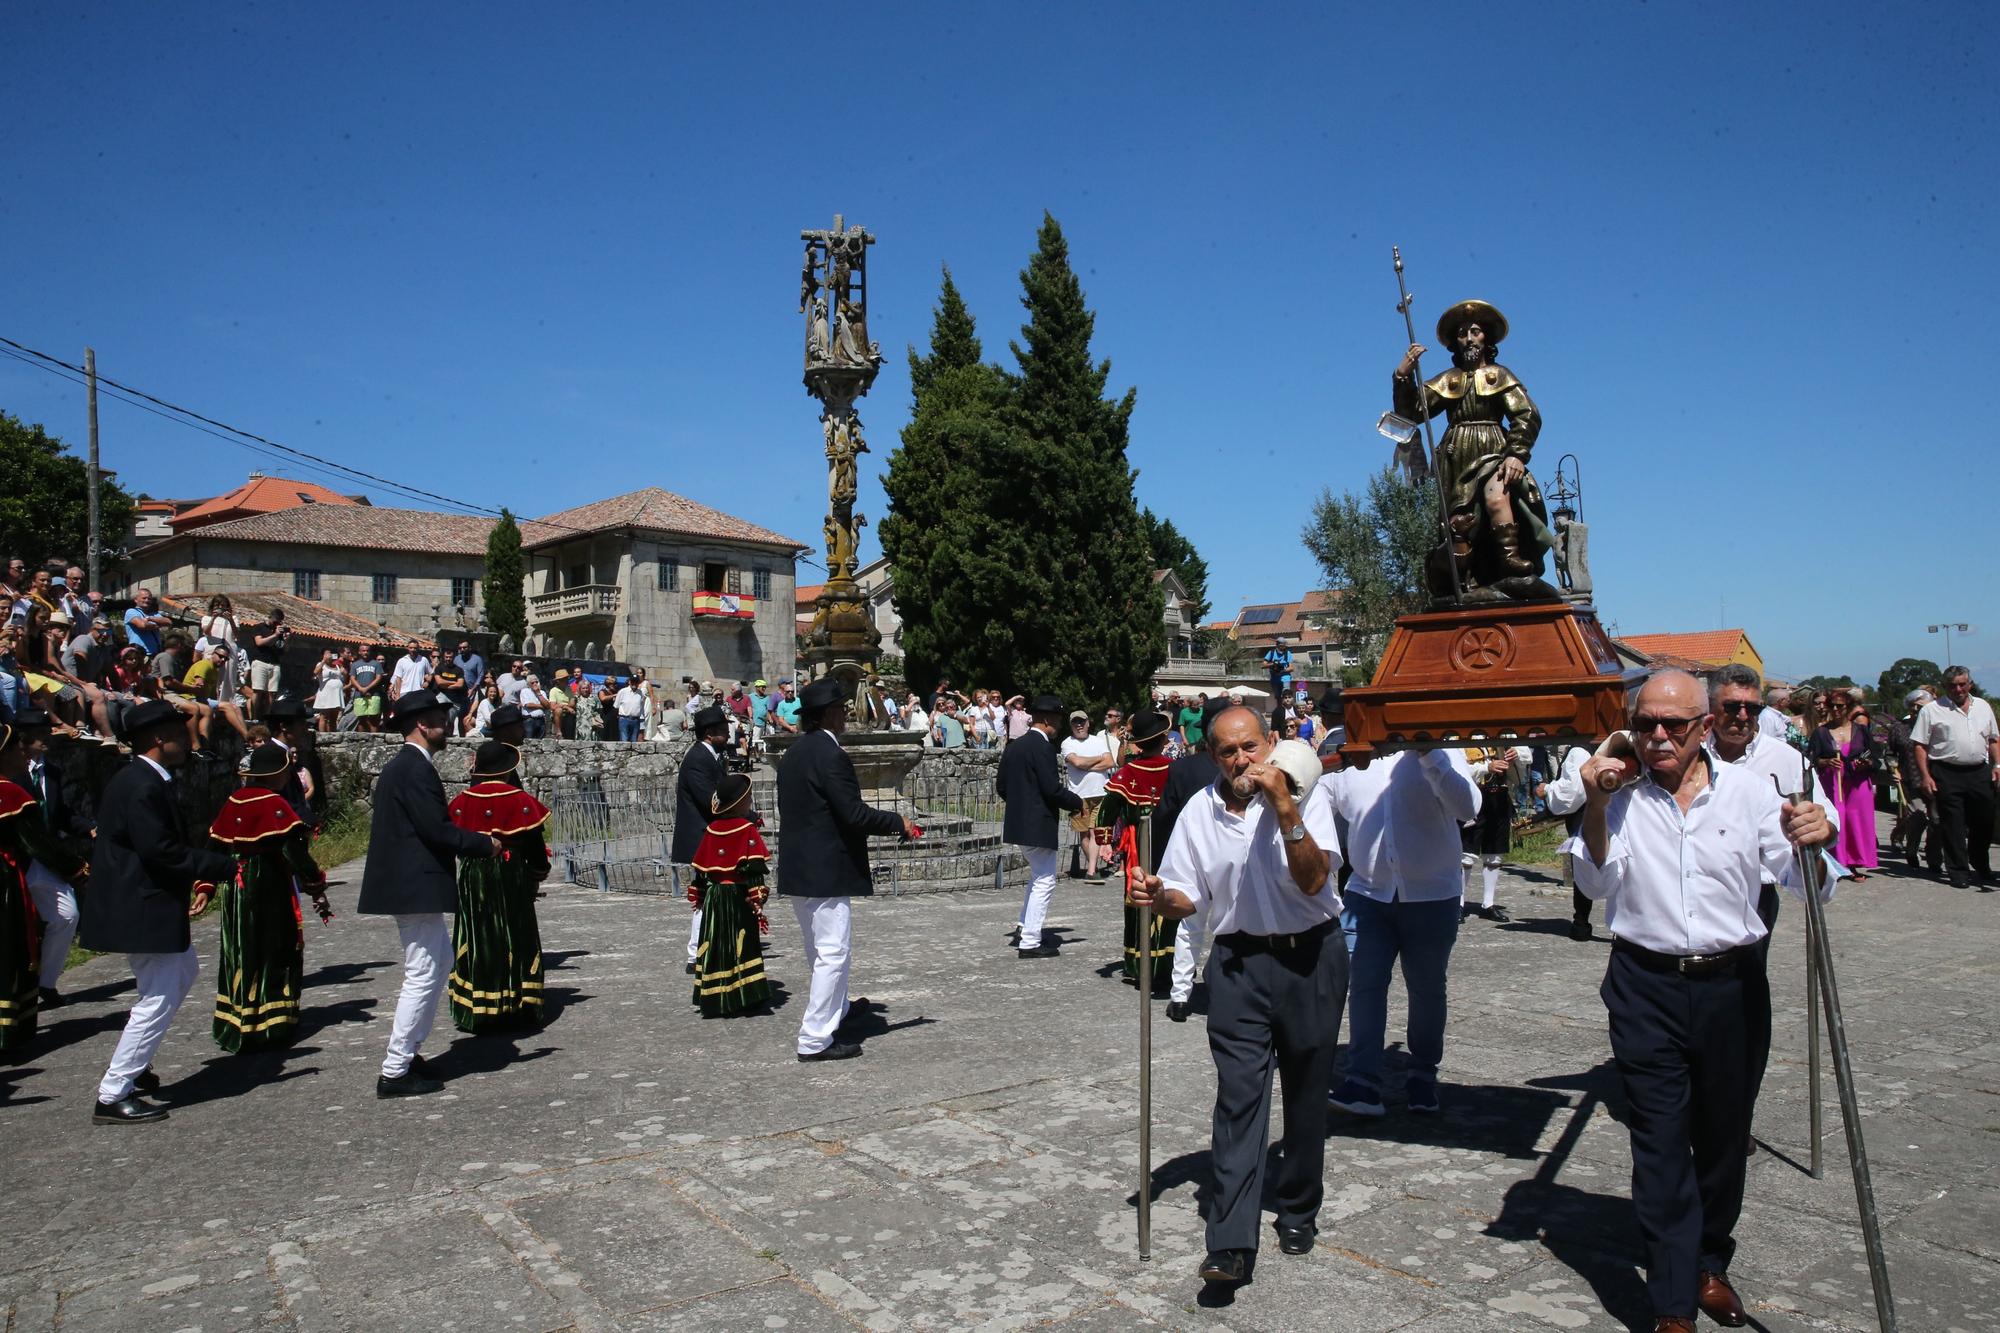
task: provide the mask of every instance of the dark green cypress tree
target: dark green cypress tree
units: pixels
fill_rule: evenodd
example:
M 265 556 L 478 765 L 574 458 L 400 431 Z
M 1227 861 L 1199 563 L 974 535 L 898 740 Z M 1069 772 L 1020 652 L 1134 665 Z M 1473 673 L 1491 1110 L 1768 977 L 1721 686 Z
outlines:
M 503 507 L 500 519 L 489 534 L 484 569 L 486 627 L 495 634 L 511 636 L 518 649 L 526 634 L 523 557 L 520 530 L 512 513 Z
M 1146 700 L 1151 675 L 1166 658 L 1162 597 L 1151 579 L 1152 551 L 1134 494 L 1127 450 L 1135 390 L 1114 401 L 1104 397 L 1111 362 L 1093 360 L 1090 345 L 1094 324 L 1057 221 L 1045 213 L 1036 252 L 1021 275 L 1028 320 L 1013 350 L 1020 368 L 1009 406 L 1008 456 L 985 511 L 998 529 L 1018 539 L 1004 557 L 1020 566 L 1016 597 L 1003 603 L 1018 644 L 1010 688 L 1051 691 L 1094 712 L 1111 702 L 1130 707 Z
M 1155 568 L 1172 569 L 1195 606 L 1196 622 L 1205 621 L 1209 608 L 1206 593 L 1207 565 L 1190 540 L 1176 528 L 1171 519 L 1161 519 L 1148 508 L 1141 510 L 1141 518 L 1146 530 Z

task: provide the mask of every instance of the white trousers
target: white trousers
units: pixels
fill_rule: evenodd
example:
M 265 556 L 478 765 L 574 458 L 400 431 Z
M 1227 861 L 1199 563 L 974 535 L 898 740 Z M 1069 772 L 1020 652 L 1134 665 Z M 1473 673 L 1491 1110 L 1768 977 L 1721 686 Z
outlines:
M 692 918 L 687 945 L 687 962 L 694 965 L 698 960 L 698 949 L 703 917 L 701 909 L 696 909 L 691 914 Z
M 1057 881 L 1057 850 L 1053 848 L 1021 847 L 1017 849 L 1023 853 L 1027 861 L 1029 878 L 1020 915 L 1018 948 L 1033 949 L 1039 947 L 1049 905 Z
M 426 913 L 422 914 L 399 914 L 394 917 L 404 950 L 403 979 L 386 1056 L 381 1071 L 384 1077 L 396 1078 L 406 1074 L 432 1027 L 451 964 L 451 938 L 444 914 Z
M 198 976 L 199 966 L 197 952 L 192 945 L 177 953 L 135 953 L 127 956 L 138 993 L 110 1064 L 98 1088 L 99 1102 L 117 1102 L 130 1094 L 134 1079 L 149 1067 L 174 1018 Z
M 31 862 L 26 876 L 29 893 L 37 914 L 46 927 L 42 940 L 39 985 L 46 989 L 53 989 L 60 978 L 78 925 L 78 907 L 74 892 L 68 883 L 38 862 Z
M 1209 942 L 1206 912 L 1198 912 L 1181 920 L 1177 939 L 1175 943 L 1170 996 L 1170 1002 L 1189 1002 L 1200 964 L 1200 955 L 1205 952 Z
M 849 1009 L 848 990 L 851 965 L 851 899 L 846 897 L 790 898 L 801 931 L 804 954 L 810 970 L 809 993 L 796 1044 L 797 1054 L 814 1054 L 827 1048 Z

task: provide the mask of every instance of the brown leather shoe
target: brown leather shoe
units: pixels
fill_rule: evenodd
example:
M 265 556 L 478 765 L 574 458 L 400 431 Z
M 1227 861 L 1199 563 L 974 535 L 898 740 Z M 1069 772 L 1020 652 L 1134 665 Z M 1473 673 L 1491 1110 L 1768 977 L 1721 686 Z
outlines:
M 1696 1325 L 1692 1319 L 1682 1317 L 1660 1315 L 1655 1318 L 1654 1333 L 1696 1333 Z
M 1700 1273 L 1697 1297 L 1699 1308 L 1718 1324 L 1727 1327 L 1742 1327 L 1746 1322 L 1746 1314 L 1740 1300 L 1725 1276 L 1719 1273 L 1705 1271 Z

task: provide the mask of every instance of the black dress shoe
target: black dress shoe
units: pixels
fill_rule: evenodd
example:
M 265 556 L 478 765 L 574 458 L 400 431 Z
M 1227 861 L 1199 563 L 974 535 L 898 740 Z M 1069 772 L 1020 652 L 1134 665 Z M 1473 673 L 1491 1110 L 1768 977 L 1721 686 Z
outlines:
M 378 1099 L 420 1096 L 438 1092 L 444 1088 L 443 1083 L 418 1072 L 414 1066 L 399 1077 L 377 1076 L 376 1095 Z
M 1166 1008 L 1165 1013 L 1169 1021 L 1177 1023 L 1184 1023 L 1188 1021 L 1190 1012 L 1188 1002 L 1182 1001 L 1170 1001 Z
M 161 1086 L 161 1079 L 154 1071 L 148 1068 L 135 1077 L 132 1082 L 132 1091 L 145 1094 L 154 1094 Z
M 845 1060 L 855 1058 L 863 1054 L 860 1044 L 835 1040 L 822 1050 L 812 1053 L 799 1053 L 796 1058 L 801 1062 L 811 1062 Z
M 1485 919 L 1497 923 L 1505 923 L 1511 919 L 1505 908 L 1497 904 L 1489 908 L 1482 908 L 1480 913 Z
M 38 997 L 38 1007 L 42 1010 L 53 1010 L 61 1007 L 66 1002 L 57 990 L 51 987 L 40 987 Z
M 433 1077 L 432 1068 L 421 1054 L 412 1055 L 409 1071 L 425 1077 Z
M 697 964 L 690 962 L 685 965 L 684 971 L 686 975 L 694 976 L 697 971 Z
M 132 1124 L 153 1122 L 168 1118 L 169 1113 L 166 1108 L 147 1102 L 136 1096 L 128 1094 L 125 1098 L 112 1102 L 97 1101 L 93 1110 L 92 1121 L 97 1124 Z
M 1281 1225 L 1277 1227 L 1281 1251 L 1288 1255 L 1301 1255 L 1311 1251 L 1315 1242 L 1316 1228 L 1310 1225 L 1297 1227 L 1289 1227 Z
M 1026 959 L 1055 957 L 1059 956 L 1059 949 L 1054 943 L 1044 942 L 1032 948 L 1017 948 L 1017 955 L 1018 959 Z
M 1590 942 L 1593 938 L 1593 930 L 1589 919 L 1573 919 L 1569 932 L 1569 938 L 1576 942 Z
M 1248 1264 L 1247 1252 L 1242 1250 L 1213 1250 L 1208 1253 L 1198 1269 L 1198 1276 L 1208 1282 L 1240 1284 L 1247 1280 Z

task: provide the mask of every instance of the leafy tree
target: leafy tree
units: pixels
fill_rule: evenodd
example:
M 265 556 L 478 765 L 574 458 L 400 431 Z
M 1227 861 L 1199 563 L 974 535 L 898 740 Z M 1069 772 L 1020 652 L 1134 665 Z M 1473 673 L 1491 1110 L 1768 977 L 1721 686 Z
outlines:
M 1206 619 L 1210 608 L 1206 595 L 1207 565 L 1190 540 L 1179 531 L 1170 519 L 1162 519 L 1145 507 L 1140 514 L 1155 567 L 1170 569 L 1175 573 L 1194 605 L 1194 618 L 1197 624 Z
M 1935 691 L 1941 683 L 1942 667 L 1927 659 L 1906 657 L 1899 659 L 1881 673 L 1878 679 L 1877 692 L 1878 702 L 1900 713 L 1903 707 L 1903 699 L 1910 690 L 1922 687 Z
M 32 568 L 55 557 L 87 566 L 88 514 L 88 468 L 85 460 L 70 453 L 62 440 L 48 434 L 40 424 L 28 425 L 0 410 L 0 476 L 6 479 L 0 490 L 0 558 L 19 554 Z M 100 542 L 105 553 L 122 548 L 132 523 L 134 500 L 116 483 L 104 481 L 100 488 Z
M 521 644 L 527 634 L 521 533 L 517 522 L 509 510 L 503 507 L 500 518 L 488 537 L 484 573 L 486 626 L 495 634 L 511 636 L 516 645 Z
M 1429 485 L 1412 485 L 1392 467 L 1370 477 L 1364 495 L 1347 493 L 1337 497 L 1327 488 L 1314 503 L 1312 519 L 1302 532 L 1302 541 L 1319 565 L 1327 588 L 1342 591 L 1341 614 L 1353 616 L 1367 671 L 1371 673 L 1397 616 L 1424 609 L 1423 560 L 1437 541 L 1436 499 Z

